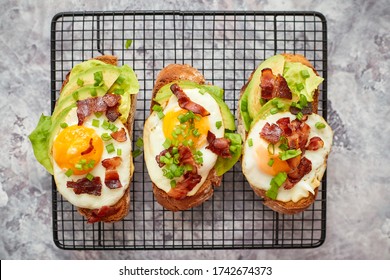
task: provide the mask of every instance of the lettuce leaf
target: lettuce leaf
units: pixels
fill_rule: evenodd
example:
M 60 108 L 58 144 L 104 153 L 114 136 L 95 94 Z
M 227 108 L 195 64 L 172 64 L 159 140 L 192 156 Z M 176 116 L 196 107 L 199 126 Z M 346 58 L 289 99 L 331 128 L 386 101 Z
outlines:
M 51 132 L 52 123 L 51 116 L 46 116 L 42 114 L 40 118 L 37 126 L 33 132 L 28 136 L 32 144 L 34 154 L 37 160 L 46 168 L 49 173 L 53 174 L 53 167 L 50 159 L 48 145 L 49 140 Z

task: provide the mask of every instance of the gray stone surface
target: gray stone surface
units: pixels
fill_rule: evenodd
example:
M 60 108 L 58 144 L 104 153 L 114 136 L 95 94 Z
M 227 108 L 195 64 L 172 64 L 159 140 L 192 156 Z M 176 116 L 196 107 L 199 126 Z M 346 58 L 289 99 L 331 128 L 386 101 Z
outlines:
M 2 113 L 0 144 L 1 149 L 0 158 L 0 259 L 7 259 L 390 259 L 390 194 L 389 190 L 390 158 L 388 154 L 390 149 L 388 116 L 390 112 L 389 80 L 390 66 L 390 6 L 387 0 L 373 1 L 311 1 L 307 0 L 293 1 L 209 1 L 203 0 L 181 1 L 115 1 L 69 1 L 24 1 L 0 0 L 1 11 L 0 16 L 0 109 Z M 50 114 L 50 102 L 47 97 L 50 90 L 50 21 L 56 13 L 66 11 L 101 10 L 121 10 L 125 9 L 142 10 L 174 9 L 191 10 L 310 10 L 318 11 L 326 15 L 328 26 L 328 80 L 329 120 L 335 132 L 335 144 L 329 160 L 328 177 L 327 238 L 321 247 L 314 249 L 282 250 L 250 250 L 130 251 L 67 251 L 59 249 L 53 244 L 52 231 L 50 176 L 35 160 L 27 136 L 35 126 L 41 113 Z

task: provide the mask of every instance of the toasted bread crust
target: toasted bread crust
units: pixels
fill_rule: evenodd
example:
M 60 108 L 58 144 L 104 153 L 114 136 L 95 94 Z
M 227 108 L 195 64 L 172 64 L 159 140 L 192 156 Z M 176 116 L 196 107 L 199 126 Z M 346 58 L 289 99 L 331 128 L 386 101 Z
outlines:
M 101 219 L 102 222 L 115 222 L 121 220 L 128 214 L 130 206 L 130 186 L 129 186 L 120 200 L 115 204 L 110 206 L 118 210 L 114 214 L 106 216 Z M 132 94 L 130 100 L 131 98 L 131 107 L 129 116 L 125 125 L 128 130 L 129 136 L 132 140 L 133 130 L 133 124 L 135 115 L 137 96 L 136 94 Z M 102 55 L 104 56 L 99 56 L 92 59 L 101 61 L 105 63 L 113 65 L 117 65 L 118 60 L 116 56 L 108 55 Z M 79 207 L 78 211 L 81 215 L 85 216 L 87 220 L 92 217 L 94 209 L 83 208 Z M 69 82 L 69 78 L 70 72 L 69 72 L 66 77 L 62 85 L 61 92 L 65 85 Z M 130 178 L 132 177 L 134 169 L 131 162 L 130 173 Z
M 152 182 L 154 196 L 160 205 L 162 205 L 165 209 L 173 211 L 183 211 L 198 206 L 213 196 L 213 186 L 219 186 L 221 182 L 221 177 L 216 175 L 215 169 L 211 169 L 207 178 L 194 196 L 188 196 L 184 199 L 178 200 L 171 197 L 164 191 L 159 188 Z M 199 84 L 204 84 L 205 80 L 202 74 L 196 69 L 188 65 L 171 64 L 162 69 L 158 75 L 152 93 L 152 99 L 154 98 L 161 87 L 174 81 L 183 80 L 187 80 L 195 82 Z M 151 103 L 150 112 L 152 112 L 152 108 L 155 103 L 153 100 Z
M 285 202 L 273 200 L 266 196 L 266 191 L 260 189 L 250 184 L 249 184 L 257 196 L 261 197 L 263 200 L 263 204 L 275 211 L 282 214 L 296 214 L 301 212 L 308 208 L 315 201 L 318 191 L 317 187 L 314 194 L 309 193 L 309 197 L 303 198 L 296 202 L 291 201 Z M 284 53 L 285 60 L 289 62 L 299 62 L 307 66 L 312 68 L 318 76 L 317 72 L 309 61 L 303 56 L 299 54 L 290 54 Z M 241 135 L 245 142 L 247 135 L 240 112 L 240 107 L 237 111 L 238 127 L 238 131 Z M 318 99 L 319 93 L 318 89 L 314 92 L 313 101 L 313 112 L 316 113 L 318 112 Z M 253 75 L 256 69 L 251 73 L 251 74 L 246 84 L 242 88 L 240 92 L 240 100 Z

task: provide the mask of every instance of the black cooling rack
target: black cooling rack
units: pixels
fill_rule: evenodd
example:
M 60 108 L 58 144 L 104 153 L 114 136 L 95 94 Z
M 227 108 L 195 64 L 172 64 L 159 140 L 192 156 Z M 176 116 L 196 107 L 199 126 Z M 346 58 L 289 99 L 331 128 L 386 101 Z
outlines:
M 234 114 L 237 109 L 239 92 L 251 73 L 265 58 L 281 52 L 299 53 L 306 56 L 325 80 L 320 89 L 320 112 L 326 119 L 327 65 L 327 41 L 326 20 L 322 14 L 315 12 L 236 12 L 125 11 L 121 12 L 106 12 L 60 13 L 53 18 L 51 29 L 51 98 L 53 107 L 66 74 L 77 63 L 102 54 L 112 54 L 118 56 L 120 64 L 129 64 L 137 73 L 140 84 L 134 130 L 134 141 L 142 135 L 144 120 L 148 117 L 151 93 L 157 73 L 165 66 L 172 63 L 188 63 L 199 69 L 208 81 L 225 89 L 225 100 Z M 314 204 L 303 213 L 291 216 L 278 214 L 263 206 L 259 198 L 255 196 L 242 174 L 240 163 L 224 175 L 222 186 L 216 189 L 213 198 L 196 208 L 187 211 L 174 213 L 163 209 L 154 199 L 150 180 L 142 156 L 135 158 L 135 171 L 131 188 L 131 211 L 123 221 L 112 224 L 87 224 L 84 218 L 77 213 L 76 209 L 58 194 L 53 181 L 53 233 L 55 245 L 63 249 L 232 249 L 257 248 L 311 248 L 319 246 L 324 242 L 326 230 L 326 174 Z M 132 40 L 132 44 L 127 50 L 125 46 L 127 40 Z

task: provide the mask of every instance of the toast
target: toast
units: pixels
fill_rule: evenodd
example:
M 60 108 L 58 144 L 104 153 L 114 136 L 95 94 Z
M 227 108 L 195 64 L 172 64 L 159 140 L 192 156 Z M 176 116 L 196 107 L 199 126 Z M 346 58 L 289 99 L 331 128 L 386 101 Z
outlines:
M 261 198 L 264 205 L 277 212 L 283 214 L 296 214 L 301 212 L 307 209 L 315 200 L 318 193 L 318 187 L 320 183 L 320 180 L 316 180 L 315 184 L 316 186 L 313 193 L 309 192 L 307 197 L 304 197 L 295 202 L 291 201 L 283 201 L 272 199 L 265 194 L 268 193 L 264 190 L 259 188 L 248 182 L 250 186 L 253 190 L 257 196 Z M 306 66 L 311 68 L 318 77 L 318 74 L 311 63 L 303 56 L 298 54 L 282 54 L 286 62 L 298 62 Z M 237 111 L 238 127 L 238 131 L 242 137 L 246 140 L 248 136 L 248 131 L 246 131 L 243 119 L 240 108 L 239 107 Z M 319 91 L 317 87 L 314 92 L 312 104 L 312 112 L 317 114 L 318 110 L 318 105 Z M 240 92 L 240 101 L 247 87 L 252 79 L 256 69 L 251 73 L 251 74 L 246 84 L 242 88 Z
M 117 203 L 110 207 L 114 208 L 113 214 L 101 217 L 99 217 L 99 221 L 106 222 L 114 222 L 122 220 L 128 214 L 130 207 L 130 186 L 129 186 L 122 197 Z M 127 122 L 126 127 L 128 131 L 130 139 L 134 138 L 133 137 L 133 126 L 136 108 L 137 96 L 135 93 L 130 96 L 131 104 L 130 113 Z M 103 55 L 93 58 L 93 59 L 101 61 L 107 64 L 110 64 L 116 66 L 118 61 L 116 56 L 107 55 Z M 78 208 L 78 212 L 85 217 L 88 221 L 92 221 L 94 219 L 94 215 L 96 215 L 96 209 Z M 63 88 L 69 80 L 69 75 L 67 75 L 66 79 L 61 87 Z M 132 177 L 134 170 L 133 164 L 131 164 L 130 173 L 131 178 Z
M 54 177 L 57 189 L 62 195 L 67 200 L 77 208 L 79 213 L 85 217 L 89 223 L 100 222 L 113 222 L 121 220 L 128 214 L 130 203 L 130 185 L 134 169 L 131 149 L 131 145 L 136 104 L 139 85 L 135 74 L 131 68 L 126 65 L 117 68 L 117 57 L 109 55 L 103 55 L 78 64 L 68 73 L 62 84 L 55 108 L 51 116 L 42 115 L 35 129 L 29 136 L 36 158 Z
M 218 176 L 215 169 L 212 167 L 206 179 L 194 195 L 179 199 L 174 198 L 168 195 L 168 193 L 158 187 L 152 182 L 153 190 L 154 195 L 158 203 L 168 210 L 175 211 L 183 211 L 197 206 L 212 197 L 214 191 L 213 187 L 216 187 L 220 185 L 222 176 Z M 159 91 L 163 86 L 176 81 L 190 81 L 200 85 L 205 84 L 205 80 L 202 74 L 196 69 L 188 65 L 171 64 L 162 69 L 158 75 L 152 93 L 152 100 L 150 109 L 150 113 L 153 113 L 152 107 L 157 104 L 154 99 Z

